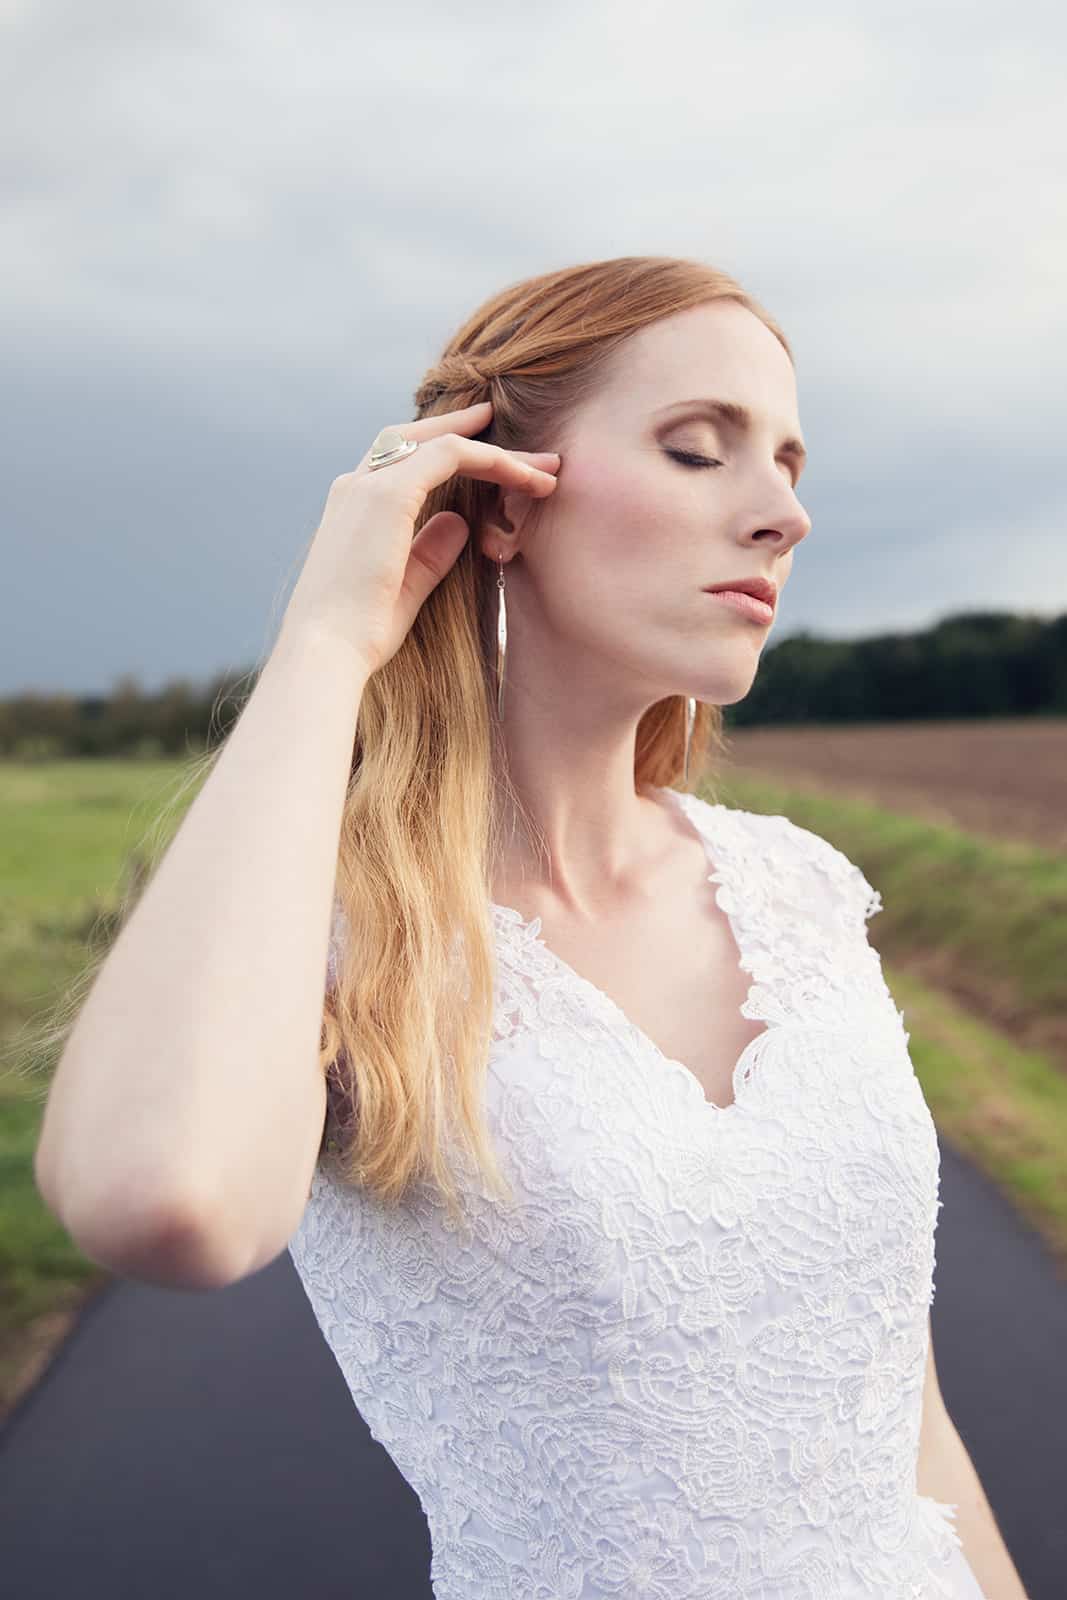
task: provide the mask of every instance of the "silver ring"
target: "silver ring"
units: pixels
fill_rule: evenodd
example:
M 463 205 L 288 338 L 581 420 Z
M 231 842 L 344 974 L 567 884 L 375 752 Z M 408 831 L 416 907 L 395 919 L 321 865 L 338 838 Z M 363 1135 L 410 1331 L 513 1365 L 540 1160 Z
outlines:
M 386 427 L 380 431 L 373 443 L 368 462 L 368 470 L 373 471 L 399 460 L 414 452 L 418 447 L 418 441 L 407 439 L 397 427 Z

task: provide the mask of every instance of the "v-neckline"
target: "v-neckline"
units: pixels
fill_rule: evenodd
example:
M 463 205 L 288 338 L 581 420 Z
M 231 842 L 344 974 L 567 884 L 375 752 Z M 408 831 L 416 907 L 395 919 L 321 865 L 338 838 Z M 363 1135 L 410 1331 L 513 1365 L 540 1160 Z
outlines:
M 748 1081 L 744 1071 L 751 1055 L 770 1030 L 769 1022 L 743 1048 L 731 1071 L 732 1100 L 724 1105 L 710 1099 L 697 1075 L 687 1063 L 666 1054 L 647 1033 L 636 1024 L 616 1001 L 591 980 L 583 976 L 547 944 L 540 934 L 541 916 L 527 920 L 513 907 L 490 901 L 490 911 L 503 914 L 528 942 L 532 942 L 574 989 L 594 996 L 610 1018 L 619 1026 L 629 1031 L 648 1055 L 668 1068 L 684 1074 L 696 1096 L 713 1116 L 720 1118 L 738 1110 L 743 1086 Z M 729 894 L 724 898 L 719 891 L 729 883 L 724 868 L 713 856 L 707 824 L 693 815 L 689 802 L 697 798 L 686 792 L 664 787 L 655 790 L 687 820 L 703 846 L 707 867 L 706 880 L 716 885 L 716 900 L 736 948 L 738 970 L 750 978 L 738 1015 L 744 1016 L 757 982 L 745 963 L 748 953 L 729 909 Z M 708 803 L 711 811 L 723 811 L 725 807 Z

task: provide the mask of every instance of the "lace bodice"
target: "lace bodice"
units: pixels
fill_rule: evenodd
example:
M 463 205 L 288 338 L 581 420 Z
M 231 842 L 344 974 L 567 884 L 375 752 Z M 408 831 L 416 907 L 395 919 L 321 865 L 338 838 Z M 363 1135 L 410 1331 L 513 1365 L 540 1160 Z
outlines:
M 882 902 L 860 870 L 829 842 L 781 817 L 750 813 L 664 790 L 697 830 L 751 985 L 741 1014 L 767 1023 L 736 1062 L 732 1105 L 713 1106 L 689 1068 L 663 1054 L 605 994 L 565 965 L 511 907 L 491 906 L 497 938 L 497 998 L 487 1083 L 488 1122 L 517 1201 L 510 1209 L 459 1159 L 470 1231 L 453 1228 L 441 1203 L 424 1188 L 397 1212 L 337 1184 L 320 1165 L 289 1253 L 363 1420 L 417 1493 L 429 1525 L 436 1600 L 939 1600 L 982 1600 L 946 1506 L 917 1493 L 915 1478 L 933 1277 L 940 1160 L 934 1127 L 908 1054 L 908 1037 L 864 928 Z

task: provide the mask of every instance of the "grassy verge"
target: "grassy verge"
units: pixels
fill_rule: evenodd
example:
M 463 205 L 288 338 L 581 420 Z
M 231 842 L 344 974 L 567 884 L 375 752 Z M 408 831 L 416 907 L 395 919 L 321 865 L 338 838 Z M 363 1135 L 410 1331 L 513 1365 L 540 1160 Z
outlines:
M 42 1106 L 7 1084 L 0 1093 L 0 1354 L 0 1418 L 5 1416 L 19 1396 L 32 1386 L 77 1319 L 83 1306 L 111 1276 L 85 1258 L 43 1205 L 32 1177 L 32 1162 Z
M 979 838 L 949 824 L 935 823 L 826 792 L 731 774 L 716 790 L 723 803 L 784 816 L 830 840 L 854 861 L 883 896 L 884 909 L 869 924 L 871 941 L 886 958 L 954 998 L 991 1026 L 1049 1057 L 1049 1062 L 1067 1074 L 1067 857 L 1025 844 Z
M 883 972 L 909 1033 L 909 1053 L 939 1132 L 992 1180 L 1045 1241 L 1062 1275 L 1067 1276 L 1067 1080 L 1041 1052 L 1021 1049 L 1009 1039 L 915 977 L 883 961 Z
M 909 1053 L 939 1131 L 989 1177 L 1043 1238 L 1060 1270 L 1067 1271 L 1067 940 L 1067 858 L 1023 844 L 978 839 L 952 826 L 925 821 L 825 792 L 733 774 L 715 787 L 721 802 L 763 813 L 781 814 L 830 840 L 856 863 L 883 895 L 884 909 L 868 923 L 871 942 L 882 956 L 884 974 L 910 1034 Z
M 48 1062 L 36 1062 L 33 1078 L 19 1077 L 13 1066 L 24 1028 L 41 1026 L 86 961 L 90 938 L 99 939 L 119 901 L 124 875 L 143 853 L 144 838 L 179 779 L 178 763 L 67 761 L 0 765 L 0 879 L 6 888 L 0 907 L 0 1225 L 0 1420 L 33 1382 L 61 1344 L 87 1300 L 111 1279 L 106 1271 L 84 1257 L 43 1204 L 33 1178 L 32 1165 L 49 1074 Z M 183 796 L 174 813 L 180 819 L 193 796 Z

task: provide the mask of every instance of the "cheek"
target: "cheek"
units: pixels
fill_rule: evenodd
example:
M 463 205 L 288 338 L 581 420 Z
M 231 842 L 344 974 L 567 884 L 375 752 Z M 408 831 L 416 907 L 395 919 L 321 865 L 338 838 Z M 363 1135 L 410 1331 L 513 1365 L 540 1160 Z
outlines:
M 644 460 L 630 458 L 620 464 L 618 458 L 604 456 L 583 459 L 573 476 L 560 479 L 560 490 L 566 485 L 565 520 L 580 532 L 581 545 L 599 560 L 606 558 L 616 562 L 654 558 L 663 554 L 673 530 L 677 538 L 677 516 L 672 517 L 664 497 L 662 477 Z

